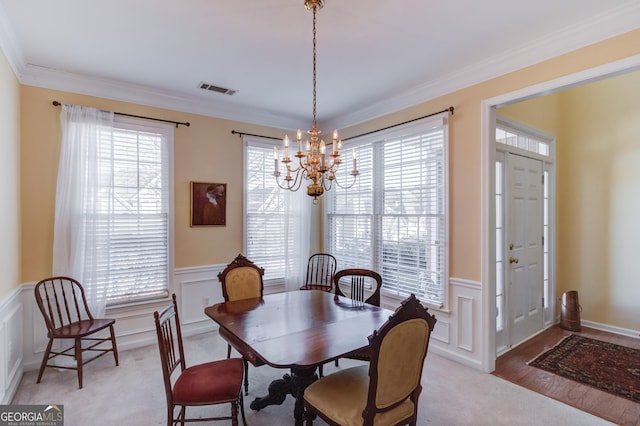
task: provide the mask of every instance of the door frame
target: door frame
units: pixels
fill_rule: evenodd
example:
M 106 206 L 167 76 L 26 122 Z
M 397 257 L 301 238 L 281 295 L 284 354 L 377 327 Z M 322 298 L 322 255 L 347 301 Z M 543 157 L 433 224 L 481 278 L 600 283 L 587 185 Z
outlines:
M 562 90 L 640 69 L 640 55 L 636 55 L 599 66 L 487 99 L 481 100 L 481 254 L 482 324 L 482 343 L 481 363 L 483 371 L 490 372 L 495 370 L 496 353 L 495 342 L 496 327 L 495 314 L 496 305 L 495 270 L 495 151 L 495 131 L 496 107 L 502 106 Z
M 545 263 L 543 251 L 543 268 L 547 268 L 548 278 L 548 292 L 544 294 L 544 276 L 542 276 L 543 294 L 546 303 L 542 308 L 541 331 L 554 323 L 556 307 L 555 302 L 556 281 L 555 272 L 555 208 L 556 204 L 555 195 L 555 189 L 556 137 L 543 131 L 504 116 L 497 114 L 495 122 L 497 127 L 502 127 L 513 132 L 531 137 L 548 144 L 549 152 L 548 156 L 543 155 L 519 148 L 495 142 L 495 149 L 496 163 L 500 155 L 503 162 L 503 196 L 508 195 L 508 172 L 506 167 L 508 154 L 529 158 L 540 162 L 542 167 L 542 175 L 547 176 L 545 184 L 548 190 L 548 211 L 544 212 L 544 193 L 542 199 L 543 219 L 543 236 L 544 234 L 544 213 L 548 214 L 548 220 L 547 224 L 549 231 L 543 246 L 547 248 L 548 254 Z M 496 340 L 496 356 L 512 348 L 514 343 L 507 326 L 508 345 L 500 349 Z M 502 250 L 503 260 L 508 255 L 506 240 L 512 241 L 508 237 L 509 228 L 505 226 L 503 230 L 503 238 L 505 239 Z M 502 216 L 506 219 L 509 212 L 507 200 L 504 199 Z M 507 285 L 509 269 L 505 264 L 503 274 L 503 285 Z M 504 315 L 510 312 L 509 306 L 505 305 Z M 506 290 L 505 295 L 510 293 Z

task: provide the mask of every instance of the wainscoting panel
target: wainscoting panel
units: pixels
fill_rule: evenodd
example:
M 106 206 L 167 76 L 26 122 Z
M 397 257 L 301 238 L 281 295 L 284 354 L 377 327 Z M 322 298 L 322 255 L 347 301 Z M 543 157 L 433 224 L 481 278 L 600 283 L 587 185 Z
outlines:
M 189 280 L 184 280 L 179 283 L 181 290 L 182 297 L 181 304 L 181 312 L 183 312 L 181 319 L 183 324 L 191 324 L 203 321 L 212 321 L 204 313 L 204 308 L 213 304 L 222 302 L 223 298 L 220 284 L 216 277 L 215 281 L 209 278 Z
M 458 334 L 457 339 L 457 347 L 472 353 L 474 351 L 473 344 L 474 339 L 473 332 L 474 301 L 473 298 L 459 295 L 456 303 L 459 321 L 457 330 Z
M 430 312 L 434 314 L 438 320 L 430 344 L 429 350 L 440 355 L 477 369 L 481 369 L 482 351 L 481 344 L 482 338 L 481 331 L 482 317 L 481 306 L 482 298 L 481 283 L 473 281 L 451 278 L 449 285 L 449 309 L 439 309 L 430 308 Z
M 205 301 L 211 304 L 223 301 L 217 275 L 226 265 L 212 265 L 177 269 L 174 273 L 172 291 L 176 293 L 179 304 L 184 336 L 191 335 L 203 332 L 217 330 L 215 324 L 203 313 Z M 118 350 L 125 350 L 157 343 L 153 318 L 153 312 L 161 309 L 171 302 L 167 299 L 141 303 L 125 307 L 115 307 L 107 309 L 105 316 L 116 319 L 115 327 L 117 338 Z M 21 364 L 25 370 L 38 369 L 47 343 L 46 328 L 35 302 L 33 294 L 35 283 L 25 283 L 16 291 L 17 305 L 21 307 L 21 324 L 18 335 L 23 339 L 15 343 L 22 348 Z M 0 313 L 0 318 L 5 318 L 6 314 Z M 9 312 L 7 307 L 4 311 Z
M 0 404 L 9 404 L 16 391 L 22 376 L 23 368 L 23 309 L 21 301 L 21 291 L 18 287 L 4 301 L 0 301 Z
M 436 316 L 437 321 L 432 334 L 430 342 L 436 340 L 446 345 L 450 345 L 450 335 L 451 325 L 449 321 L 450 315 L 447 315 L 438 313 L 434 316 Z
M 5 402 L 11 400 L 21 378 L 23 370 L 38 369 L 47 340 L 46 330 L 33 296 L 34 283 L 24 283 L 0 304 L 0 378 L 0 399 Z M 474 368 L 481 369 L 481 284 L 476 282 L 451 278 L 449 291 L 450 301 L 448 309 L 429 309 L 439 319 L 434 330 L 429 350 Z M 172 291 L 177 294 L 183 325 L 183 334 L 188 335 L 217 331 L 217 326 L 203 312 L 205 306 L 223 301 L 217 275 L 226 265 L 211 265 L 176 270 L 173 279 Z M 168 299 L 108 309 L 106 316 L 116 319 L 116 330 L 119 351 L 157 343 L 153 321 L 153 311 L 161 309 L 169 303 Z

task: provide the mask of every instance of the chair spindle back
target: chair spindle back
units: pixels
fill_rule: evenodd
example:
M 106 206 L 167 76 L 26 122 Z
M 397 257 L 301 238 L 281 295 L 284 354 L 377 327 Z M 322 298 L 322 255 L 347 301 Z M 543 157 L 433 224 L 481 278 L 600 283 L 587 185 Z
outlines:
M 333 255 L 326 253 L 316 253 L 309 258 L 304 289 L 314 289 L 327 291 L 331 291 L 333 286 L 333 281 L 336 270 L 337 261 Z
M 168 395 L 171 393 L 171 375 L 179 365 L 182 372 L 186 367 L 186 363 L 184 359 L 184 352 L 179 318 L 175 293 L 172 304 L 159 311 L 154 312 L 154 316 L 156 328 L 165 387 Z
M 46 324 L 49 331 L 84 319 L 93 320 L 93 316 L 89 310 L 85 296 L 84 289 L 77 280 L 68 277 L 56 276 L 39 282 L 35 288 L 35 295 L 38 306 L 43 315 Z

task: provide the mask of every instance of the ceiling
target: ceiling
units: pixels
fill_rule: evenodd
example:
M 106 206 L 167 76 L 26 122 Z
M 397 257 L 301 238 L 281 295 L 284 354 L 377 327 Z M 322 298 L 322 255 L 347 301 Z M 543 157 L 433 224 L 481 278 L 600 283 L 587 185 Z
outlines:
M 21 83 L 250 123 L 290 129 L 310 129 L 312 112 L 312 13 L 305 9 L 303 0 L 120 0 L 98 1 L 76 0 L 0 0 L 0 46 Z M 326 6 L 317 13 L 317 109 L 319 129 L 341 128 L 363 122 L 640 27 L 640 0 L 456 0 L 442 1 L 412 0 L 326 0 Z M 237 91 L 233 96 L 199 89 L 203 82 Z

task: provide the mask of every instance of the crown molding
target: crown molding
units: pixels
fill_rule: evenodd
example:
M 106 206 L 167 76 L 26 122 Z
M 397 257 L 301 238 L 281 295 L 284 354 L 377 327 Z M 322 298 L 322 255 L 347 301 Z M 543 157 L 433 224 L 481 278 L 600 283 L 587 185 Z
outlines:
M 436 98 L 524 68 L 630 31 L 640 28 L 640 1 L 620 6 L 609 13 L 567 28 L 525 45 L 509 50 L 468 67 L 453 72 L 443 78 L 430 81 L 377 103 L 375 103 L 334 120 L 325 121 L 322 126 L 328 128 L 345 128 L 423 103 Z
M 397 95 L 356 110 L 351 113 L 319 123 L 321 127 L 334 128 L 345 128 L 414 106 L 444 95 L 523 68 L 606 39 L 640 28 L 640 2 L 635 1 L 619 6 L 608 13 L 557 32 L 518 48 L 509 50 L 468 67 L 456 71 L 440 79 L 429 81 Z M 0 4 L 0 46 L 17 78 L 21 84 L 81 94 L 183 112 L 282 129 L 296 129 L 299 125 L 298 119 L 244 106 L 218 104 L 214 102 L 190 98 L 184 95 L 155 88 L 71 73 L 27 64 L 22 51 L 4 11 Z
M 72 73 L 26 64 L 20 80 L 22 84 L 56 90 L 64 91 L 120 101 L 212 117 L 285 129 L 294 129 L 298 121 L 265 111 L 243 106 L 218 105 L 214 102 L 191 98 L 181 94 L 156 88 Z

